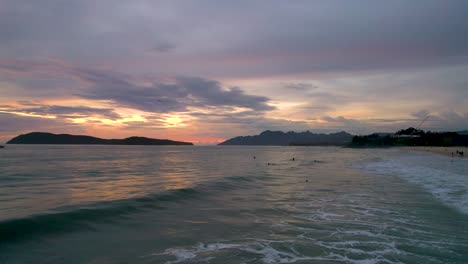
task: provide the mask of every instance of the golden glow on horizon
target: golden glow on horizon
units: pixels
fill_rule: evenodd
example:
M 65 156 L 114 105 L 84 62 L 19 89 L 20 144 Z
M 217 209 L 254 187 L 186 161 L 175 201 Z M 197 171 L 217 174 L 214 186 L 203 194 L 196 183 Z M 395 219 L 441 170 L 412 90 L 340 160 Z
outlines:
M 66 118 L 74 123 L 81 124 L 89 122 L 92 123 L 100 123 L 112 126 L 120 127 L 125 125 L 126 123 L 130 123 L 134 122 L 138 123 L 146 123 L 150 124 L 153 122 L 138 114 L 132 114 L 132 115 L 124 117 L 114 120 L 106 118 L 90 117 Z M 166 115 L 160 119 L 156 120 L 163 123 L 162 127 L 166 128 L 185 127 L 189 124 L 185 123 L 188 119 L 181 116 L 171 114 L 173 115 Z M 158 127 L 158 125 L 153 126 Z
M 88 119 L 84 118 L 70 118 L 67 120 L 69 120 L 74 123 L 79 124 L 80 124 L 84 123 L 88 121 Z
M 74 124 L 81 124 L 96 128 L 96 124 L 102 124 L 113 127 L 123 127 L 129 123 L 145 123 L 147 128 L 171 128 L 184 127 L 188 126 L 187 122 L 191 119 L 188 115 L 176 114 L 163 114 L 155 117 L 154 114 L 134 109 L 122 108 L 114 108 L 104 101 L 91 101 L 82 99 L 78 100 L 74 98 L 60 98 L 62 99 L 57 99 L 38 101 L 31 101 L 31 106 L 27 105 L 23 105 L 20 101 L 10 102 L 5 103 L 5 107 L 0 107 L 0 113 L 11 114 L 21 116 L 48 119 L 55 119 L 62 118 Z M 112 109 L 112 111 L 118 115 L 118 119 L 111 119 L 101 115 L 99 113 L 93 114 L 73 114 L 75 117 L 67 117 L 67 115 L 32 113 L 28 113 L 28 107 L 32 112 L 35 107 L 35 104 L 43 106 L 55 106 L 57 105 L 71 107 L 84 107 L 106 109 Z M 14 110 L 18 108 L 18 112 Z
M 128 117 L 125 117 L 116 121 L 116 122 L 120 123 L 129 122 L 144 122 L 149 121 L 141 116 L 141 115 L 135 114 L 132 115 Z
M 253 111 L 249 108 L 228 106 L 214 107 L 188 107 L 185 112 L 163 113 L 153 113 L 119 106 L 109 101 L 101 100 L 89 100 L 70 97 L 66 98 L 35 100 L 27 101 L 22 98 L 15 98 L 16 101 L 3 102 L 0 111 L 2 113 L 41 119 L 57 119 L 57 123 L 46 124 L 45 129 L 53 133 L 80 133 L 105 138 L 122 138 L 130 136 L 142 136 L 154 138 L 164 138 L 201 144 L 215 144 L 225 140 L 224 135 L 228 138 L 237 135 L 255 134 L 262 131 L 254 131 L 246 125 L 242 124 L 230 123 L 232 117 L 235 123 L 236 118 L 248 120 L 258 118 L 272 122 L 273 126 L 278 124 L 298 130 L 331 128 L 355 131 L 367 129 L 369 126 L 387 124 L 380 120 L 388 118 L 392 123 L 406 122 L 411 104 L 399 105 L 397 110 L 395 105 L 386 105 L 380 106 L 376 103 L 366 101 L 349 103 L 320 108 L 321 100 L 300 96 L 285 94 L 289 101 L 282 101 L 278 97 L 267 103 L 277 109 L 266 111 Z M 53 112 L 53 106 L 77 107 L 77 113 L 64 114 L 49 112 L 48 105 Z M 55 126 L 61 122 L 76 125 L 67 127 Z M 39 109 L 36 113 L 28 113 L 28 108 L 33 112 L 37 108 L 42 108 L 43 114 Z M 94 112 L 93 108 L 100 110 Z M 225 127 L 230 127 L 228 132 Z
M 321 119 L 317 119 L 312 122 L 320 124 L 326 124 L 330 122 Z
M 183 117 L 184 116 L 171 114 L 166 116 L 160 120 L 165 123 L 164 126 L 165 127 L 186 127 L 187 125 L 186 121 L 188 121 L 188 119 Z
M 148 121 L 144 118 L 138 115 L 132 115 L 132 116 L 114 120 L 106 118 L 90 117 L 66 118 L 74 123 L 98 122 L 101 123 L 108 125 L 113 125 L 117 126 L 122 125 L 127 122 L 144 122 Z

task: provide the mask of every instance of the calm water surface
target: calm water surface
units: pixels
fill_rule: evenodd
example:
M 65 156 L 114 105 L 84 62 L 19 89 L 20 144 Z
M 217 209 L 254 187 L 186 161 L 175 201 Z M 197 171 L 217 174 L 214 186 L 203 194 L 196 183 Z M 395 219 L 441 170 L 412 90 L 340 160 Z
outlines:
M 468 160 L 397 150 L 360 150 L 329 147 L 255 147 L 123 146 L 8 146 L 0 151 L 0 263 L 372 263 L 468 263 Z

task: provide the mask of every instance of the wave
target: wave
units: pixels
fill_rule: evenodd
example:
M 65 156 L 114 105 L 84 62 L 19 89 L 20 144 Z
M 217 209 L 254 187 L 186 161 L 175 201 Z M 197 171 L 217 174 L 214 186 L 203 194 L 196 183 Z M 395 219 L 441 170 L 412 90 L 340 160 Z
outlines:
M 450 158 L 431 155 L 420 155 L 415 154 L 406 156 L 375 161 L 364 164 L 357 165 L 357 167 L 378 175 L 382 175 L 397 176 L 411 183 L 419 185 L 429 192 L 435 197 L 446 205 L 453 208 L 462 213 L 468 214 L 468 179 L 464 172 L 468 171 L 468 162 L 465 160 L 458 160 L 454 162 Z
M 44 214 L 32 215 L 24 218 L 7 220 L 0 223 L 0 245 L 33 237 L 74 231 L 86 229 L 93 230 L 94 223 L 115 221 L 119 217 L 124 217 L 128 215 L 148 210 L 158 210 L 165 209 L 164 203 L 192 199 L 206 195 L 230 190 L 243 187 L 253 181 L 255 177 L 234 176 L 215 181 L 203 183 L 191 188 L 185 188 L 150 194 L 145 196 L 121 200 L 102 202 L 78 206 L 73 209 L 66 210 L 58 208 L 53 210 L 58 212 Z
M 191 198 L 197 195 L 198 191 L 192 188 L 172 190 L 164 193 L 154 194 L 132 199 L 97 203 L 91 206 L 94 208 L 80 208 L 70 211 L 56 213 L 33 215 L 25 218 L 8 220 L 0 223 L 0 244 L 29 238 L 35 235 L 40 235 L 65 232 L 81 229 L 93 229 L 91 224 L 98 221 L 110 221 L 116 217 L 122 216 L 149 209 L 163 209 L 162 202 Z

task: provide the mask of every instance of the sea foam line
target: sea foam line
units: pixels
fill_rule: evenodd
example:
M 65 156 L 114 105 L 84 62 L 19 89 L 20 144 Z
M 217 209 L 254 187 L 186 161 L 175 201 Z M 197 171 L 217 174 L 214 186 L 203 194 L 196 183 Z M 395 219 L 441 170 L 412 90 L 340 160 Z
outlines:
M 462 213 L 468 214 L 468 179 L 467 175 L 458 174 L 461 171 L 468 171 L 468 162 L 465 161 L 451 162 L 449 158 L 430 155 L 420 155 L 418 156 L 407 156 L 356 165 L 355 166 L 369 172 L 380 175 L 398 176 L 411 183 L 419 185 L 429 192 L 440 201 L 446 205 L 453 208 Z

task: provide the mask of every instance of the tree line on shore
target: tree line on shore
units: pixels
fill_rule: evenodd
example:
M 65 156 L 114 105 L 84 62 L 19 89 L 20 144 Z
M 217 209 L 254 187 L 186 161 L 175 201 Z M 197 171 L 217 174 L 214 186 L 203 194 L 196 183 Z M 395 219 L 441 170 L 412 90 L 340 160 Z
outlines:
M 356 147 L 401 146 L 442 146 L 446 147 L 455 146 L 468 146 L 468 135 L 462 135 L 455 132 L 436 132 L 426 131 L 412 127 L 400 130 L 393 134 L 388 133 L 384 134 L 375 133 L 373 134 L 361 136 L 354 136 L 351 143 L 351 146 Z

